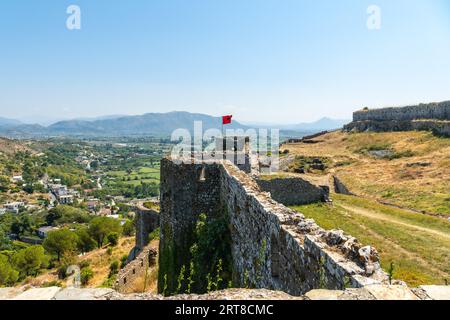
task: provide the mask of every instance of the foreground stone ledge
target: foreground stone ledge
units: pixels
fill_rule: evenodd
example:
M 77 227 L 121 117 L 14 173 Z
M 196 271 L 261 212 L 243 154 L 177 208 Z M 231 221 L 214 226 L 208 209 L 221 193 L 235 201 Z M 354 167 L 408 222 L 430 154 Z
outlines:
M 149 301 L 154 300 L 231 300 L 450 300 L 450 286 L 423 286 L 413 289 L 400 285 L 371 285 L 361 288 L 350 288 L 343 290 L 337 290 L 315 289 L 308 292 L 302 296 L 293 296 L 281 291 L 275 291 L 264 289 L 228 289 L 200 295 L 198 294 L 183 294 L 169 297 L 165 297 L 161 295 L 146 293 L 122 294 L 112 289 L 104 288 L 61 288 L 57 287 L 41 288 L 32 288 L 27 290 L 23 288 L 0 288 L 0 300 L 112 300 L 145 300 Z

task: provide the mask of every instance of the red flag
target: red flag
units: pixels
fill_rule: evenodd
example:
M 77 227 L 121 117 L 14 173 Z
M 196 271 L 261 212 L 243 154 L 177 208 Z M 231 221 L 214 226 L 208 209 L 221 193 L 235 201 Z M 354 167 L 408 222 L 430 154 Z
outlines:
M 225 115 L 227 116 L 223 116 L 222 119 L 222 124 L 230 124 L 232 120 L 232 115 Z

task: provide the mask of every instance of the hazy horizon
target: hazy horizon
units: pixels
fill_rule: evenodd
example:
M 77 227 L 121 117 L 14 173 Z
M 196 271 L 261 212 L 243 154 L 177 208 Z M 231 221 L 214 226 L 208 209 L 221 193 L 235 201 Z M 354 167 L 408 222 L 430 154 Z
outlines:
M 351 119 L 352 112 L 363 107 L 377 108 L 449 100 L 450 74 L 450 2 L 443 0 L 353 1 L 349 0 L 337 1 L 326 0 L 310 1 L 288 0 L 211 1 L 203 0 L 192 2 L 173 0 L 153 2 L 138 0 L 132 2 L 88 1 L 44 1 L 16 0 L 0 4 L 0 39 L 4 49 L 0 51 L 0 116 L 29 122 L 47 123 L 68 119 L 105 116 L 113 114 L 136 115 L 177 110 L 214 115 L 233 114 L 239 122 L 275 123 L 290 124 L 316 121 L 324 117 L 335 119 Z M 66 29 L 67 6 L 77 4 L 81 10 L 81 30 Z M 381 9 L 381 30 L 371 30 L 367 27 L 368 9 L 374 3 Z

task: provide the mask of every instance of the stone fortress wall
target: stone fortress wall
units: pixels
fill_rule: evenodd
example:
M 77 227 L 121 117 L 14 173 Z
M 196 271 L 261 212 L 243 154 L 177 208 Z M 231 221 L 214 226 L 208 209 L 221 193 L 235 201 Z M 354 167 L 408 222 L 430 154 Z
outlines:
M 156 264 L 157 251 L 149 246 L 144 247 L 135 259 L 131 261 L 122 269 L 118 273 L 114 287 L 118 292 L 126 292 L 131 289 L 135 286 L 137 280 L 143 279 L 148 269 Z
M 304 179 L 296 177 L 282 177 L 284 178 L 262 179 L 255 179 L 262 191 L 269 192 L 272 199 L 287 206 L 292 205 L 300 205 L 318 202 L 326 202 L 329 198 L 329 186 L 321 186 L 315 185 Z
M 353 118 L 353 122 L 343 127 L 345 131 L 349 131 L 353 130 L 362 131 L 397 131 L 420 130 L 430 130 L 439 135 L 450 136 L 450 101 L 447 101 L 438 103 L 422 104 L 397 108 L 386 108 L 354 111 Z
M 380 269 L 378 253 L 370 246 L 362 247 L 356 239 L 339 231 L 325 231 L 313 221 L 275 201 L 266 192 L 262 191 L 254 179 L 229 162 L 178 164 L 166 157 L 161 163 L 161 228 L 160 251 L 160 284 L 164 275 L 167 286 L 174 285 L 182 265 L 189 265 L 189 255 L 190 237 L 198 217 L 202 213 L 216 215 L 226 209 L 230 219 L 233 265 L 233 281 L 235 286 L 242 287 L 251 282 L 252 287 L 280 290 L 298 296 L 317 288 L 342 289 L 347 286 L 362 287 L 368 284 L 380 284 L 388 282 L 388 276 Z M 165 252 L 175 252 L 170 261 L 164 260 Z
M 148 269 L 156 264 L 157 251 L 152 248 L 149 244 L 149 235 L 151 232 L 159 227 L 159 214 L 156 210 L 145 208 L 142 204 L 137 204 L 134 209 L 136 215 L 135 219 L 136 231 L 135 245 L 129 254 L 127 264 L 118 273 L 114 287 L 118 292 L 126 292 L 135 285 L 136 280 L 143 278 Z

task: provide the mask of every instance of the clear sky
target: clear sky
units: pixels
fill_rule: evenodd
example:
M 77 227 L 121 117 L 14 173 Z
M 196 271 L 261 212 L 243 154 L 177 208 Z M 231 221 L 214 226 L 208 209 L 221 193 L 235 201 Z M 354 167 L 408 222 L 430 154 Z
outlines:
M 0 117 L 32 117 L 67 118 L 119 114 L 136 114 L 182 110 L 218 115 L 232 113 L 239 120 L 248 121 L 293 123 L 316 120 L 324 116 L 349 119 L 352 111 L 364 106 L 379 107 L 450 99 L 450 0 L 249 0 L 70 0 L 5 0 L 0 2 Z M 66 25 L 66 9 L 71 3 L 81 7 L 81 30 L 67 30 Z M 381 7 L 381 30 L 369 30 L 366 25 L 368 7 L 373 4 Z

